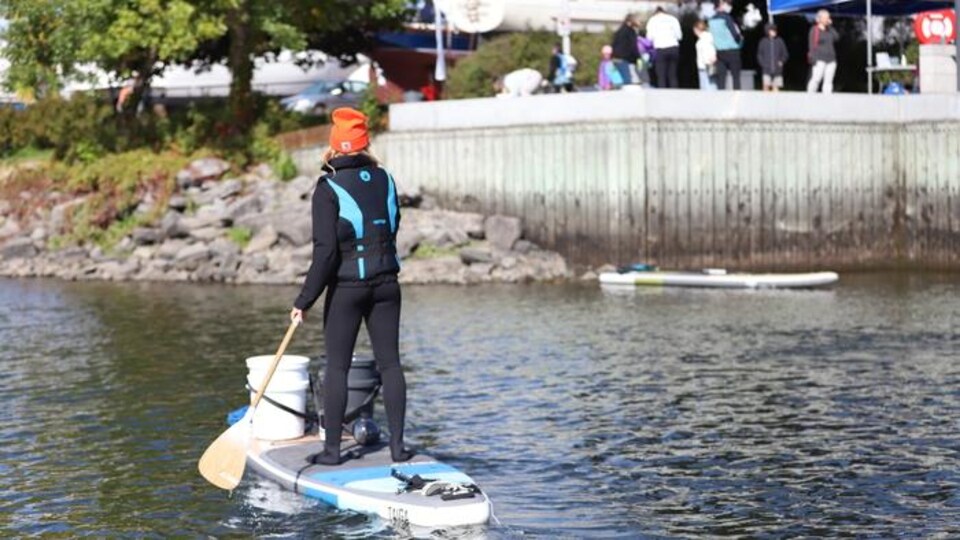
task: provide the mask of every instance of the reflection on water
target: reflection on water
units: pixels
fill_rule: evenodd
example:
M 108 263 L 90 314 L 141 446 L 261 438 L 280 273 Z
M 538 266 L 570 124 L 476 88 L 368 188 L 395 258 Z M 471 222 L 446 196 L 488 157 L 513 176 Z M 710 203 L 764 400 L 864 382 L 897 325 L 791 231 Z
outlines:
M 539 286 L 405 289 L 402 348 L 410 389 L 410 441 L 469 472 L 490 492 L 500 524 L 485 530 L 487 536 L 813 536 L 836 535 L 948 537 L 960 535 L 960 365 L 957 360 L 960 281 L 955 276 L 847 276 L 839 288 L 829 291 L 601 290 L 591 286 Z M 223 427 L 223 415 L 243 401 L 244 357 L 273 352 L 285 329 L 287 307 L 295 291 L 289 288 L 83 283 L 0 280 L 0 415 L 0 537 L 53 533 L 64 535 L 343 537 L 395 536 L 379 519 L 336 511 L 282 490 L 269 481 L 249 476 L 232 498 L 205 484 L 196 472 L 196 459 Z M 317 358 L 321 349 L 320 322 L 314 315 L 290 350 Z M 445 537 L 476 536 L 477 530 L 446 532 Z

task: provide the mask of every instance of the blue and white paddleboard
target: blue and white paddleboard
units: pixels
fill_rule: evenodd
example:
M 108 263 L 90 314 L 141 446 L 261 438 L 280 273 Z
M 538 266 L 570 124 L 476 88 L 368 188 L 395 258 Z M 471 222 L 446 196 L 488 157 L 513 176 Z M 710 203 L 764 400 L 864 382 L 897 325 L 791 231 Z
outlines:
M 319 452 L 323 444 L 316 435 L 288 441 L 251 441 L 247 456 L 247 464 L 258 473 L 279 483 L 285 488 L 322 501 L 337 508 L 377 515 L 398 527 L 449 527 L 484 524 L 490 520 L 491 504 L 487 496 L 479 488 L 454 490 L 448 488 L 462 486 L 475 486 L 475 482 L 467 475 L 454 467 L 423 455 L 418 455 L 408 462 L 393 463 L 387 446 L 357 447 L 352 451 L 356 457 L 338 466 L 315 465 L 310 462 L 311 456 Z M 407 485 L 395 476 L 418 476 L 433 483 L 439 489 L 404 490 Z
M 750 289 L 767 288 L 811 288 L 832 285 L 838 281 L 839 277 L 835 272 L 751 274 L 747 273 L 728 273 L 724 270 L 708 269 L 700 272 L 658 271 L 639 271 L 600 273 L 599 278 L 601 285 L 618 286 L 663 286 L 721 288 L 746 288 Z

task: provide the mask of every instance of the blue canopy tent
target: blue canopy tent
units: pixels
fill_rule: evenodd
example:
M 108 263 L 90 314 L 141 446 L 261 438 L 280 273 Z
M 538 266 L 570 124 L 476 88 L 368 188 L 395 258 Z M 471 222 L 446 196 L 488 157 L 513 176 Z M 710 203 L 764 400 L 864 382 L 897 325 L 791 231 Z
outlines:
M 953 7 L 956 13 L 960 13 L 960 0 L 768 0 L 767 5 L 770 16 L 796 12 L 814 12 L 820 9 L 828 9 L 832 14 L 849 15 L 863 15 L 867 16 L 868 36 L 872 36 L 872 16 L 877 15 L 884 16 L 907 15 L 930 10 L 945 9 Z M 872 39 L 867 38 L 867 61 L 868 71 L 873 65 Z M 960 40 L 958 38 L 956 59 L 960 59 Z M 958 68 L 957 87 L 960 92 L 960 68 Z M 872 75 L 867 87 L 872 91 Z

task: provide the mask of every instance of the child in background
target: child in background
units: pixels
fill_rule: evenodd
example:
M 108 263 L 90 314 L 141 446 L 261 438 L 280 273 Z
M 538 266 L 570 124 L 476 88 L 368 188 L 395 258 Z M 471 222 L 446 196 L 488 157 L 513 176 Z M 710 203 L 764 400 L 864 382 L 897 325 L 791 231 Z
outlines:
M 757 51 L 757 60 L 762 72 L 763 91 L 779 91 L 783 86 L 783 67 L 789 58 L 789 54 L 784 40 L 778 36 L 777 27 L 773 24 L 768 24 L 766 28 L 767 35 L 760 41 Z
M 699 77 L 699 86 L 701 90 L 717 90 L 717 85 L 715 79 L 715 73 L 717 58 L 717 51 L 715 47 L 712 34 L 708 31 L 706 22 L 702 20 L 698 20 L 694 26 L 694 32 L 698 39 L 696 46 L 697 65 Z
M 608 90 L 619 89 L 624 83 L 623 77 L 612 60 L 612 47 L 609 45 L 604 45 L 601 51 L 602 56 L 598 71 L 598 86 L 600 90 Z

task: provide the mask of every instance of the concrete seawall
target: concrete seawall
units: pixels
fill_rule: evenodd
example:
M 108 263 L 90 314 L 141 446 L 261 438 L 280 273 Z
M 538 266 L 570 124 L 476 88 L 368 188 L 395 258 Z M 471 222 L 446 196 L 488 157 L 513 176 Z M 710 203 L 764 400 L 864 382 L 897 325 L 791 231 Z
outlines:
M 874 268 L 904 265 L 949 268 L 960 266 L 960 96 L 875 96 L 647 91 L 406 104 L 391 107 L 391 132 L 379 137 L 375 146 L 401 183 L 420 186 L 450 208 L 522 216 L 528 237 L 582 265 L 644 261 L 667 266 L 724 266 L 734 268 Z

